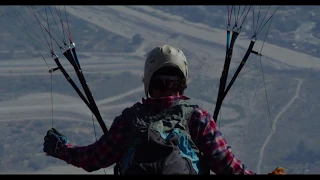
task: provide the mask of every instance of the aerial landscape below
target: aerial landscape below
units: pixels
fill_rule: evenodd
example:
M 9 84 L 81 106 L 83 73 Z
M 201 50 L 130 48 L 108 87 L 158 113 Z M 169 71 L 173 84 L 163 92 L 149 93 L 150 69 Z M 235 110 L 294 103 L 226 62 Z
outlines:
M 219 82 L 226 55 L 226 31 L 228 16 L 227 8 L 223 6 L 44 6 L 0 6 L 1 25 L 0 34 L 2 43 L 0 45 L 0 125 L 1 139 L 0 148 L 0 174 L 87 174 L 88 172 L 46 155 L 43 151 L 43 138 L 48 129 L 55 127 L 65 134 L 71 143 L 80 146 L 88 145 L 96 141 L 103 133 L 98 123 L 86 105 L 79 97 L 60 71 L 47 72 L 57 66 L 46 46 L 54 48 L 64 68 L 79 87 L 76 74 L 68 61 L 61 52 L 56 42 L 49 40 L 48 32 L 43 30 L 47 26 L 52 26 L 50 33 L 60 44 L 62 39 L 68 42 L 71 35 L 83 73 L 106 125 L 109 129 L 114 119 L 126 108 L 145 97 L 142 78 L 146 55 L 152 48 L 166 44 L 178 47 L 183 50 L 188 61 L 189 71 L 188 87 L 185 93 L 194 103 L 207 110 L 213 115 L 219 88 Z M 262 29 L 252 50 L 263 55 L 251 54 L 232 87 L 223 101 L 217 124 L 234 153 L 249 169 L 258 173 L 266 174 L 278 166 L 284 167 L 287 174 L 317 174 L 320 168 L 320 148 L 318 144 L 319 115 L 320 81 L 318 75 L 320 68 L 320 18 L 320 6 L 280 6 L 272 20 L 268 31 L 268 23 Z M 255 14 L 249 14 L 235 43 L 230 66 L 228 82 L 238 67 L 252 39 L 253 27 L 259 27 L 255 22 L 263 19 L 263 12 L 267 12 L 268 6 L 255 6 Z M 62 32 L 60 25 L 65 12 L 67 14 L 68 32 Z M 91 173 L 98 174 L 113 174 L 113 166 Z M 257 19 L 252 17 L 258 15 L 258 10 L 262 15 Z M 272 14 L 272 6 L 268 15 Z

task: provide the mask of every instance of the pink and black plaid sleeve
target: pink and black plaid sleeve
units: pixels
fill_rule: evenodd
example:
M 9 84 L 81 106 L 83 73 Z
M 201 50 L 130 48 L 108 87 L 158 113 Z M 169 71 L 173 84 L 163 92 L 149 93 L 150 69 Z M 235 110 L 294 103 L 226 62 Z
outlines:
M 241 161 L 235 158 L 232 153 L 231 148 L 223 137 L 210 114 L 204 110 L 197 108 L 194 112 L 189 122 L 190 134 L 199 149 L 203 154 L 205 158 L 208 162 L 211 170 L 217 174 L 255 174 L 251 171 L 246 169 L 245 165 L 241 163 Z
M 124 148 L 123 145 L 127 143 L 127 134 L 130 130 L 128 126 L 125 122 L 121 115 L 115 118 L 115 119 L 108 133 L 104 135 L 96 142 L 90 145 L 81 147 L 73 146 L 69 144 L 61 148 L 59 155 L 59 159 L 63 160 L 69 164 L 82 168 L 87 171 L 90 172 L 103 168 L 105 168 L 115 163 L 120 160 L 124 152 Z

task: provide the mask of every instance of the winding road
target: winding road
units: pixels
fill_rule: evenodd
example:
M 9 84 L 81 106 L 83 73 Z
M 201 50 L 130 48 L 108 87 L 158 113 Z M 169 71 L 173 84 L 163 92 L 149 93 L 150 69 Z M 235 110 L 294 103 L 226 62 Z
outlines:
M 272 123 L 272 129 L 270 133 L 265 140 L 260 150 L 259 158 L 258 163 L 256 168 L 257 170 L 257 174 L 260 174 L 261 166 L 264 156 L 264 151 L 271 138 L 274 133 L 276 129 L 276 125 L 279 119 L 283 114 L 285 112 L 289 109 L 289 108 L 294 102 L 297 98 L 299 98 L 300 89 L 303 82 L 303 80 L 301 79 L 297 79 L 298 81 L 298 83 L 295 94 L 291 99 L 282 109 L 276 116 L 273 122 Z

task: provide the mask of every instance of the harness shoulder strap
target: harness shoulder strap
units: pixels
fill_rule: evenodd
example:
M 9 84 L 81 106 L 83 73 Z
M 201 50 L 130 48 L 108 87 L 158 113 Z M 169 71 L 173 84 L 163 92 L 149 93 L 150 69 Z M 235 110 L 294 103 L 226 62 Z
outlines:
M 129 122 L 131 127 L 132 121 L 128 120 L 130 119 L 136 114 L 134 113 L 144 105 L 139 102 L 135 103 L 132 107 L 127 108 L 122 111 L 122 115 L 125 120 L 127 120 L 128 124 Z M 121 163 L 119 162 L 118 161 L 114 167 L 114 175 L 122 175 L 121 170 Z

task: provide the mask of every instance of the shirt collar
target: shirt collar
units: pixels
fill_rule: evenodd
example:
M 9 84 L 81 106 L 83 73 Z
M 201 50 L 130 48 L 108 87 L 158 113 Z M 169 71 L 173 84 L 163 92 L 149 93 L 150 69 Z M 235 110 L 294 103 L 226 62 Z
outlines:
M 146 98 L 148 99 L 142 98 L 143 105 L 144 104 L 148 104 L 159 105 L 163 105 L 170 104 L 176 101 L 177 100 L 186 100 L 191 99 L 183 95 L 178 95 L 180 96 L 169 96 L 158 98 L 150 98 L 152 97 Z

